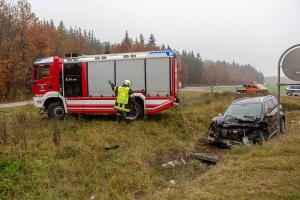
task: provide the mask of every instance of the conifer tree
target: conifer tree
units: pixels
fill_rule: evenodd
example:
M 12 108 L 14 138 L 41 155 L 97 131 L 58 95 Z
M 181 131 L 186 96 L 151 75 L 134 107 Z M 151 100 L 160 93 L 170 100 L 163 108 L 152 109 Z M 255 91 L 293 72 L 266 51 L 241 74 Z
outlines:
M 145 40 L 142 34 L 140 34 L 139 37 L 140 43 L 144 45 L 145 44 Z
M 126 30 L 124 38 L 122 43 L 129 46 L 131 45 L 131 41 L 128 34 L 128 31 Z
M 156 40 L 153 34 L 150 34 L 149 40 L 148 41 L 148 45 L 151 47 L 155 47 L 156 45 Z

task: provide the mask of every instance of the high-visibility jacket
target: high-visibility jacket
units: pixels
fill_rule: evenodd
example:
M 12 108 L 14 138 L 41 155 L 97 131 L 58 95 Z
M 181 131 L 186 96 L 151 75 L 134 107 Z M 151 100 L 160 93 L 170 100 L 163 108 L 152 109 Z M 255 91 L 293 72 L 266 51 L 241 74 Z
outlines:
M 114 107 L 117 110 L 126 112 L 130 112 L 130 110 L 127 106 L 127 105 L 129 101 L 130 94 L 128 93 L 130 93 L 130 89 L 129 87 L 119 86 L 120 87 L 116 87 L 115 89 L 117 93 L 117 99 L 116 103 Z

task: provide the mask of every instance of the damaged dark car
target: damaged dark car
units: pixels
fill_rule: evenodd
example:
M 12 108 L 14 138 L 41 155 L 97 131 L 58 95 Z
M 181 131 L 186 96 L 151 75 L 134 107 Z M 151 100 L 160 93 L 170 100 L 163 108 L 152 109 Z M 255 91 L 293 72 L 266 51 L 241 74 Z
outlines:
M 257 144 L 262 144 L 263 142 L 277 133 L 277 113 L 280 112 L 280 132 L 283 133 L 286 131 L 285 120 L 285 115 L 282 106 L 280 105 L 278 110 L 278 100 L 273 96 L 269 95 L 262 97 L 244 98 L 234 101 L 225 112 L 225 113 L 213 118 L 213 122 L 211 124 L 209 128 L 208 143 L 213 144 L 229 147 L 235 144 L 246 144 L 250 143 Z

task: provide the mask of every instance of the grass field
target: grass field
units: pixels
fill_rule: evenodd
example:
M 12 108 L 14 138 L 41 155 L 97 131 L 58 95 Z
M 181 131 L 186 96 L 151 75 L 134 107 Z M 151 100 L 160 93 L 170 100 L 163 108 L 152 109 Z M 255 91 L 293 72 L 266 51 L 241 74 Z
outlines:
M 267 86 L 267 87 L 269 91 L 269 93 L 276 94 L 277 92 L 278 87 L 273 85 L 274 86 Z M 282 94 L 286 94 L 286 87 L 288 86 L 282 86 L 280 87 L 281 93 Z
M 296 98 L 284 97 L 283 102 L 288 112 L 289 132 L 278 140 L 271 140 L 264 146 L 237 147 L 230 151 L 215 149 L 205 145 L 206 131 L 212 117 L 222 112 L 231 101 L 239 97 L 237 94 L 212 94 L 183 92 L 182 97 L 182 105 L 150 118 L 146 121 L 137 121 L 130 124 L 123 123 L 119 124 L 115 122 L 113 117 L 88 117 L 81 119 L 70 119 L 58 122 L 51 122 L 44 116 L 38 115 L 32 106 L 10 109 L 0 109 L 0 118 L 2 130 L 0 128 L 0 194 L 3 199 L 300 199 L 300 137 L 299 133 L 300 123 L 300 100 Z M 207 152 L 210 151 L 223 156 L 223 161 L 212 167 L 194 160 L 187 160 L 187 164 L 171 168 L 161 168 L 162 164 L 175 159 L 186 159 L 186 152 Z M 119 149 L 108 151 L 103 149 L 112 144 L 120 145 Z M 169 182 L 174 179 L 175 185 Z
M 235 93 L 236 91 L 237 86 L 214 86 L 213 88 L 213 92 L 218 93 Z M 270 94 L 276 94 L 277 92 L 277 86 L 275 85 L 268 85 L 265 87 L 267 87 Z M 199 90 L 203 92 L 211 92 L 211 88 L 209 87 L 199 87 Z M 281 86 L 281 94 L 286 94 L 286 87 L 288 86 Z M 197 90 L 197 87 L 193 87 L 189 88 L 183 88 L 183 90 L 191 91 L 195 90 L 193 91 Z

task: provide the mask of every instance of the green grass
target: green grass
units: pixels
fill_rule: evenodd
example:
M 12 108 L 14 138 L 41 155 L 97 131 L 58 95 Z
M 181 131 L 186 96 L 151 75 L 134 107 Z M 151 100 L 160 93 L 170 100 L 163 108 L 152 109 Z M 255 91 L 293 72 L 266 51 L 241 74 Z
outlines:
M 233 93 L 236 93 L 236 90 L 237 86 L 214 86 L 213 88 L 213 92 L 220 93 L 225 93 L 223 92 L 227 93 L 229 92 Z M 274 94 L 278 93 L 277 92 L 277 86 L 275 85 L 269 85 L 265 87 L 269 88 L 268 89 L 269 93 Z M 286 87 L 288 86 L 281 86 L 281 94 L 286 94 Z M 203 91 L 210 92 L 211 90 L 211 88 L 209 87 L 202 87 Z
M 10 197 L 14 196 L 14 194 L 18 194 L 22 191 L 23 183 L 29 175 L 30 172 L 24 160 L 17 158 L 2 156 L 1 154 L 0 161 L 0 172 L 1 170 L 0 177 L 1 180 L 0 185 L 0 192 L 3 196 Z
M 245 159 L 256 161 L 256 157 L 265 152 L 266 156 L 274 154 L 267 151 L 274 147 L 270 144 L 279 145 L 279 140 L 262 147 L 238 148 L 228 153 L 217 150 L 216 153 L 226 154 L 224 163 L 220 164 L 213 168 L 197 161 L 189 161 L 186 165 L 165 169 L 160 166 L 171 160 L 185 158 L 185 153 L 195 151 L 199 152 L 206 151 L 207 147 L 204 143 L 207 129 L 212 117 L 224 111 L 233 99 L 241 97 L 235 94 L 228 94 L 192 93 L 186 92 L 181 95 L 182 101 L 180 106 L 151 117 L 146 121 L 137 121 L 130 124 L 123 123 L 117 124 L 113 117 L 91 117 L 78 120 L 66 120 L 55 123 L 48 120 L 45 115 L 38 115 L 32 106 L 10 109 L 0 109 L 0 121 L 5 121 L 7 132 L 7 141 L 3 140 L 3 134 L 0 134 L 0 195 L 4 199 L 89 199 L 93 196 L 97 199 L 165 199 L 170 197 L 170 190 L 174 194 L 171 199 L 183 199 L 179 197 L 197 199 L 197 194 L 203 194 L 206 184 L 215 194 L 214 198 L 223 193 L 211 184 L 212 178 L 217 181 L 218 176 L 222 177 L 226 174 L 231 175 L 230 168 L 239 175 L 247 174 L 252 169 L 244 169 L 240 172 L 238 167 L 234 167 L 235 164 L 242 164 Z M 287 148 L 280 147 L 281 152 L 292 156 L 288 160 L 296 166 L 289 168 L 284 165 L 287 174 L 286 178 L 282 180 L 290 189 L 285 192 L 278 189 L 274 190 L 274 194 L 283 195 L 290 194 L 298 197 L 294 190 L 296 178 L 299 171 L 293 149 L 297 152 L 298 139 L 288 139 L 294 144 Z M 284 103 L 293 113 L 293 109 L 298 109 L 299 99 L 285 97 Z M 268 167 L 259 169 L 260 171 L 272 169 L 272 172 L 281 172 L 272 159 Z M 106 152 L 103 148 L 113 144 L 121 145 L 118 149 Z M 195 194 L 190 196 L 180 192 L 180 188 L 184 188 Z M 266 181 L 264 187 L 270 187 L 278 182 Z M 228 188 L 236 193 L 241 190 L 230 185 Z M 170 184 L 169 180 L 175 180 L 176 186 Z M 227 166 L 225 174 L 222 166 Z M 262 192 L 262 197 L 269 194 Z M 201 181 L 201 187 L 197 186 Z M 211 178 L 202 179 L 207 176 Z M 250 174 L 246 178 L 251 178 Z
M 215 86 L 214 88 L 213 86 L 213 91 L 216 92 L 221 92 L 219 93 L 228 92 L 236 92 L 236 90 L 237 86 Z
M 274 94 L 276 94 L 278 89 L 279 88 L 275 85 L 271 85 L 273 86 L 267 86 L 269 93 Z M 288 86 L 282 86 L 280 87 L 281 93 L 282 94 L 286 94 L 286 87 Z
M 228 93 L 235 93 L 236 91 L 237 86 L 213 86 L 213 92 L 218 93 L 225 93 L 223 92 Z M 211 87 L 200 87 L 201 89 L 201 91 L 207 92 L 211 92 Z

